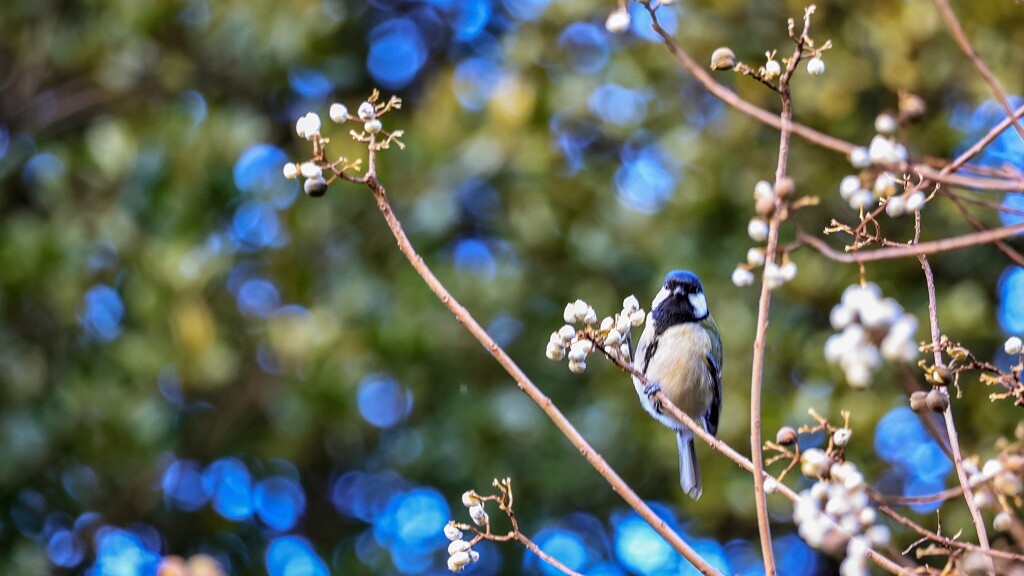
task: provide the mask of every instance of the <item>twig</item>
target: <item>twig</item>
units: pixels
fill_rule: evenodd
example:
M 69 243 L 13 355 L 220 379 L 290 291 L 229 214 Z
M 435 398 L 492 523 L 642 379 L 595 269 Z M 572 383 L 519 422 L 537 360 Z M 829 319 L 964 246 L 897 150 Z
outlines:
M 959 198 L 948 191 L 945 191 L 950 200 L 971 226 L 980 232 L 988 229 L 985 225 L 968 211 Z M 1024 255 L 1022 255 L 1003 240 L 995 240 L 993 244 L 1018 266 L 1024 267 Z
M 519 542 L 539 557 L 545 562 L 549 564 L 568 575 L 575 576 L 581 576 L 583 575 L 571 569 L 555 558 L 547 554 L 542 550 L 530 539 L 520 532 L 516 531 L 513 535 L 513 539 Z
M 958 437 L 952 415 L 951 403 L 947 403 L 943 414 L 946 425 L 948 439 L 953 456 L 953 462 L 961 486 L 963 490 L 963 495 L 977 532 L 981 549 L 987 552 L 990 548 L 985 525 L 974 499 L 963 463 Z M 928 298 L 929 322 L 934 353 L 934 361 L 936 366 L 942 364 L 941 352 L 939 347 L 940 333 L 937 315 L 936 293 L 933 274 L 926 255 L 922 253 L 918 257 L 925 275 Z M 919 238 L 921 226 L 921 216 L 919 211 L 915 219 L 915 241 Z M 994 575 L 994 565 L 990 556 L 985 556 L 989 575 Z
M 912 497 L 891 495 L 882 494 L 870 488 L 867 489 L 869 496 L 877 503 L 882 504 L 905 505 L 925 503 L 941 502 L 959 496 L 964 492 L 961 486 L 956 486 L 941 492 L 929 495 Z
M 998 137 L 1004 131 L 1012 124 L 1017 125 L 1017 120 L 1021 119 L 1024 115 L 1024 106 L 1021 106 L 1009 116 L 995 126 L 983 137 L 949 164 L 943 168 L 943 171 L 951 172 L 959 169 L 973 158 Z
M 938 253 L 974 246 L 992 243 L 1024 232 L 1024 223 L 1013 225 L 950 238 L 896 247 L 881 248 L 876 250 L 852 252 L 840 252 L 828 246 L 824 241 L 797 228 L 797 239 L 802 243 L 812 248 L 831 260 L 844 263 L 858 263 L 894 259 Z
M 764 484 L 763 442 L 761 424 L 761 404 L 765 349 L 772 290 L 768 275 L 764 273 L 759 298 L 758 317 L 753 350 L 751 382 L 750 426 L 751 459 L 753 468 L 755 504 L 763 560 L 767 576 L 774 576 L 776 572 L 766 494 Z M 793 54 L 780 78 L 778 90 L 783 108 L 779 116 L 780 130 L 779 152 L 775 176 L 775 188 L 780 189 L 786 177 L 790 141 L 792 130 L 792 101 L 789 82 L 801 59 L 810 24 L 811 8 L 805 14 L 803 32 L 796 41 L 796 46 Z M 776 194 L 774 209 L 769 220 L 769 230 L 766 248 L 765 270 L 775 265 L 781 219 L 784 200 Z M 653 9 L 648 7 L 655 25 L 657 22 Z
M 900 514 L 885 504 L 876 500 L 876 505 L 879 510 L 900 524 L 910 529 L 928 539 L 948 548 L 956 548 L 983 553 L 986 556 L 1003 558 L 1020 562 L 1024 561 L 1024 555 L 1001 550 L 983 549 L 978 545 L 949 538 L 927 529 L 919 524 Z
M 1013 123 L 1019 135 L 1024 139 L 1024 129 L 1015 117 L 1006 95 L 994 75 L 976 51 L 964 32 L 956 16 L 946 0 L 934 0 L 942 18 L 948 27 L 953 38 L 981 75 L 990 88 L 994 96 Z

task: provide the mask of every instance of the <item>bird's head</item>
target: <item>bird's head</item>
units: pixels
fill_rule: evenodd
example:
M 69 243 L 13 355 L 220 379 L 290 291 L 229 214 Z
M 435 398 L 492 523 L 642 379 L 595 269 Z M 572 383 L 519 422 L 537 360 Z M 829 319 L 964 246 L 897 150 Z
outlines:
M 700 321 L 708 317 L 708 307 L 701 283 L 698 277 L 690 271 L 676 270 L 667 274 L 662 288 L 654 299 L 651 308 L 655 321 L 662 326 L 669 326 L 682 323 Z

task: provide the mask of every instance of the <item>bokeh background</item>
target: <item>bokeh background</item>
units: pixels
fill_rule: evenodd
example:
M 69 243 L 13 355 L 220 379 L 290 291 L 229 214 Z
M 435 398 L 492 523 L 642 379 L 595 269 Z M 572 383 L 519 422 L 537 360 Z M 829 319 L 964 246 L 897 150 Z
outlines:
M 708 559 L 729 573 L 760 574 L 750 476 L 701 446 L 705 496 L 692 502 L 678 488 L 674 437 L 642 413 L 627 378 L 604 362 L 577 376 L 543 356 L 566 301 L 583 297 L 605 316 L 633 293 L 647 306 L 668 269 L 687 268 L 701 275 L 725 342 L 725 406 L 719 436 L 747 453 L 750 362 L 757 290 L 732 286 L 730 272 L 746 256 L 753 184 L 774 172 L 778 134 L 724 107 L 684 73 L 655 41 L 637 4 L 631 32 L 613 37 L 602 25 L 615 2 L 568 0 L 70 1 L 4 0 L 0 13 L 0 571 L 4 574 L 152 574 L 162 555 L 210 554 L 231 574 L 445 574 L 444 523 L 469 520 L 459 495 L 469 488 L 487 491 L 493 477 L 512 477 L 523 531 L 571 567 L 590 574 L 688 574 L 689 566 L 629 510 L 425 287 L 398 251 L 366 188 L 336 185 L 324 199 L 310 199 L 281 175 L 281 164 L 310 154 L 294 131 L 295 118 L 342 100 L 353 110 L 375 87 L 405 99 L 385 127 L 405 129 L 407 150 L 382 153 L 381 176 L 412 240 L 441 278 L 615 468 Z M 922 121 L 901 133 L 913 155 L 951 156 L 1003 117 L 927 0 L 821 2 L 812 35 L 834 41 L 821 78 L 799 72 L 794 85 L 797 120 L 866 146 L 876 113 L 894 109 L 899 88 L 921 95 L 930 108 Z M 823 358 L 829 311 L 858 273 L 804 250 L 794 254 L 800 274 L 774 297 L 766 365 L 764 430 L 810 422 L 808 407 L 838 421 L 840 408 L 853 412 L 851 455 L 877 489 L 892 494 L 928 494 L 956 484 L 950 464 L 907 407 L 901 371 L 887 365 L 867 390 L 852 390 Z M 1024 332 L 1024 274 L 992 247 L 934 257 L 942 330 L 988 360 L 1007 365 L 1000 346 L 1007 334 Z M 785 18 L 803 13 L 800 2 L 685 1 L 661 10 L 663 24 L 702 63 L 718 45 L 730 45 L 742 61 L 758 63 L 767 49 L 787 52 Z M 1012 95 L 1024 91 L 1024 8 L 1013 2 L 956 2 L 966 30 Z M 823 204 L 798 214 L 799 225 L 816 232 L 835 218 L 852 223 L 857 215 L 837 196 L 838 181 L 852 170 L 845 158 L 797 140 L 790 165 L 800 194 L 820 194 Z M 988 401 L 985 387 L 968 378 L 954 407 L 966 453 L 990 456 L 1020 418 L 1020 408 Z M 771 499 L 777 552 L 783 574 L 831 574 L 839 564 L 809 549 L 794 533 L 789 502 Z M 927 305 L 920 268 L 913 259 L 868 266 L 867 275 L 923 322 Z M 473 575 L 552 573 L 515 545 L 481 544 Z M 946 201 L 925 208 L 925 239 L 971 231 Z M 1022 140 L 1010 129 L 981 158 L 982 164 L 1024 166 Z M 755 103 L 776 110 L 772 93 L 727 73 L 718 77 Z M 944 532 L 973 536 L 963 504 L 942 507 Z M 335 153 L 360 154 L 343 130 L 326 125 Z M 980 194 L 987 199 L 1024 207 L 1021 195 Z M 889 226 L 890 237 L 909 238 L 906 218 Z M 977 212 L 990 226 L 1001 223 L 996 212 Z M 916 538 L 896 529 L 897 549 Z M 932 504 L 911 513 L 933 522 Z

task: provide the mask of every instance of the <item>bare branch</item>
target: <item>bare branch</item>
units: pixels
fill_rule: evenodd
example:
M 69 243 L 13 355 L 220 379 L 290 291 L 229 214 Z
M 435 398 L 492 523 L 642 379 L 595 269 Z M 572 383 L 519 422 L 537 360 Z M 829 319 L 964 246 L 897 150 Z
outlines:
M 1006 95 L 995 76 L 975 50 L 963 30 L 955 14 L 946 0 L 934 0 L 942 18 L 956 42 L 989 86 L 993 94 L 1013 124 L 1019 135 L 1024 139 L 1024 128 L 1016 118 L 1013 110 L 1009 103 Z
M 797 240 L 812 248 L 831 260 L 844 263 L 859 263 L 894 259 L 938 253 L 987 244 L 1024 233 L 1024 223 L 1012 225 L 951 238 L 868 251 L 841 252 L 830 247 L 821 239 L 797 228 Z

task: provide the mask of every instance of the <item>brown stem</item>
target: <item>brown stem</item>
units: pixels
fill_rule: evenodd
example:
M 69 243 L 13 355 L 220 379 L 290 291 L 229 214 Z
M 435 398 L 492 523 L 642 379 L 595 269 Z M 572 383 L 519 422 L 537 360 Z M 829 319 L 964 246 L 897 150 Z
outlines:
M 678 552 L 705 575 L 721 575 L 718 571 L 709 564 L 656 514 L 607 463 L 604 459 L 583 437 L 555 405 L 529 378 L 475 319 L 448 291 L 416 251 L 406 235 L 400 222 L 393 212 L 385 190 L 376 177 L 375 151 L 371 140 L 367 174 L 361 181 L 372 190 L 378 206 L 398 244 L 400 250 L 428 286 L 455 317 L 496 360 L 517 383 L 519 387 L 540 407 L 583 456 L 609 483 L 614 490 Z
M 1015 117 L 1006 95 L 995 76 L 984 61 L 978 54 L 964 32 L 955 14 L 946 0 L 934 0 L 942 18 L 956 42 L 978 71 L 990 88 L 995 97 L 1013 123 L 1019 135 L 1024 139 L 1024 129 Z
M 945 537 L 927 529 L 897 512 L 885 504 L 875 501 L 878 509 L 900 524 L 937 543 L 948 548 L 956 548 L 978 552 L 990 557 L 1003 558 L 1019 562 L 1024 561 L 1024 555 L 1000 550 L 986 550 L 977 545 Z
M 992 243 L 1024 232 L 1024 223 L 1013 225 L 950 238 L 896 247 L 890 247 L 864 252 L 840 252 L 830 247 L 821 239 L 797 229 L 797 237 L 799 241 L 832 260 L 844 263 L 858 263 L 893 259 L 939 253 L 974 246 Z
M 520 532 L 516 531 L 513 536 L 514 539 L 522 544 L 545 562 L 556 568 L 566 574 L 573 576 L 581 576 L 583 575 L 571 569 L 555 558 L 545 553 L 531 540 Z
M 981 232 L 988 229 L 985 225 L 968 211 L 959 198 L 951 194 L 947 194 L 950 198 L 954 205 L 972 227 Z M 1024 255 L 1022 255 L 1003 240 L 995 240 L 993 244 L 1018 266 L 1024 267 Z
M 979 153 L 989 144 L 993 141 L 1012 124 L 1017 125 L 1017 121 L 1024 116 L 1024 106 L 1021 106 L 1009 116 L 992 128 L 986 135 L 965 151 L 951 163 L 942 169 L 944 171 L 951 172 L 959 169 Z
M 877 503 L 882 504 L 905 505 L 938 502 L 945 501 L 959 496 L 964 492 L 961 486 L 955 486 L 944 491 L 930 495 L 913 497 L 890 495 L 882 494 L 872 489 L 868 489 L 869 496 Z
M 980 547 L 983 551 L 988 552 L 990 547 L 984 521 L 977 506 L 974 501 L 973 496 L 964 466 L 957 433 L 953 419 L 951 403 L 948 403 L 943 413 L 954 465 L 964 498 L 969 510 L 978 535 Z M 941 352 L 939 347 L 940 333 L 937 315 L 936 294 L 933 274 L 926 255 L 920 253 L 918 257 L 925 275 L 928 297 L 929 322 L 934 353 L 934 361 L 936 366 L 942 364 Z M 995 575 L 994 565 L 990 556 L 986 556 L 988 574 Z M 917 213 L 915 224 L 916 236 L 920 235 L 921 221 L 920 213 Z M 942 393 L 949 393 L 943 389 Z

